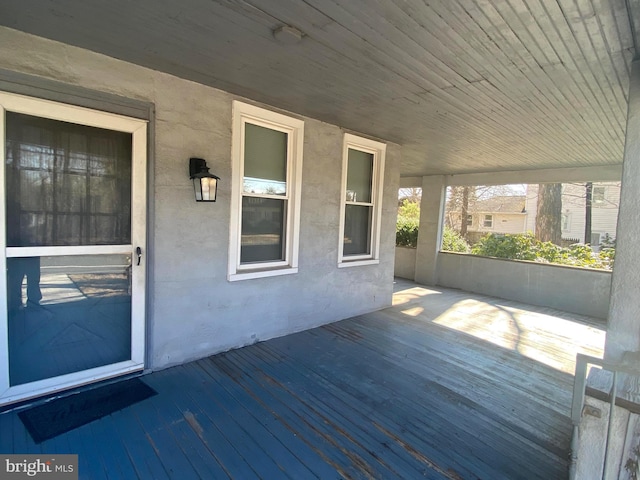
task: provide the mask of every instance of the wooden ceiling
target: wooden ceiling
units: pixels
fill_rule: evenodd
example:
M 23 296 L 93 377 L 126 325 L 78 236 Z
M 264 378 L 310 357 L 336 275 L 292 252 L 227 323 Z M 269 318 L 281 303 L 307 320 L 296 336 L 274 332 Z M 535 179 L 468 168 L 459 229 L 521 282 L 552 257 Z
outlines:
M 403 145 L 402 176 L 409 176 L 621 164 L 623 155 L 630 66 L 634 53 L 633 29 L 627 7 L 634 9 L 639 0 L 157 0 L 113 0 L 102 2 L 79 0 L 1 0 L 0 24 L 77 46 L 182 77 Z M 292 26 L 304 33 L 300 43 L 288 44 L 277 41 L 272 33 L 281 26 Z

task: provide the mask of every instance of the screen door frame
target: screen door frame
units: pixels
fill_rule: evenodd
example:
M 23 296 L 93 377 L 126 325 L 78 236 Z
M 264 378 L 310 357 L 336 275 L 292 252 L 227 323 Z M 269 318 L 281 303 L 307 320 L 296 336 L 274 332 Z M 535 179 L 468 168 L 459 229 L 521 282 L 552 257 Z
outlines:
M 146 245 L 147 180 L 146 176 L 147 154 L 147 137 L 148 121 L 62 103 L 0 91 L 0 249 L 3 253 L 0 257 L 0 405 L 6 404 L 140 370 L 145 366 Z M 5 189 L 6 151 L 6 134 L 5 115 L 7 111 L 132 134 L 131 244 L 119 245 L 89 246 L 6 247 L 6 193 Z M 131 356 L 129 360 L 36 381 L 11 387 L 9 375 L 9 350 L 6 271 L 6 258 L 23 256 L 27 253 L 36 256 L 88 255 L 113 254 L 129 254 L 132 258 L 131 291 Z M 143 254 L 138 265 L 136 247 L 141 248 Z

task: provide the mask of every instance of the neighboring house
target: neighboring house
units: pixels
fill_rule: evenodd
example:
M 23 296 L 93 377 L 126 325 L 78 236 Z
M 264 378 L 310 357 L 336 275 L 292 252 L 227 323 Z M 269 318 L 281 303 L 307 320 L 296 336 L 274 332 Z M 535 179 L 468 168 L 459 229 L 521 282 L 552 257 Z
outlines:
M 616 239 L 616 232 L 620 195 L 620 182 L 597 182 L 592 185 L 591 238 L 585 240 L 586 204 L 586 188 L 584 183 L 564 183 L 562 191 L 562 238 L 570 242 L 583 243 L 588 243 L 597 248 L 607 235 L 612 239 Z M 527 209 L 529 213 L 525 230 L 535 232 L 536 212 L 538 193 L 538 185 L 527 185 Z
M 525 210 L 526 197 L 522 195 L 499 195 L 476 201 L 470 206 L 466 219 L 467 225 L 467 238 L 471 243 L 475 243 L 483 236 L 489 233 L 523 233 L 525 230 L 527 214 Z M 458 231 L 460 227 L 460 212 L 448 212 L 449 220 Z
M 521 233 L 526 223 L 525 200 L 525 196 L 497 196 L 486 199 L 477 201 L 474 206 L 474 212 L 467 216 L 467 224 L 470 240 L 472 236 L 480 237 L 490 233 Z

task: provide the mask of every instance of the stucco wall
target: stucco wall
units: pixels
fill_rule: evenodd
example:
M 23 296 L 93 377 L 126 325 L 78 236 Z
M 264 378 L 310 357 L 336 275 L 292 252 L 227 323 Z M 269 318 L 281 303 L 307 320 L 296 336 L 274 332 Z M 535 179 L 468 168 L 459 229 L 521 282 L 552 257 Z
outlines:
M 603 319 L 607 318 L 611 285 L 611 272 L 587 269 L 490 258 L 472 255 L 440 252 L 438 256 L 438 285 L 519 301 L 530 304 L 553 307 L 563 311 L 592 316 Z
M 640 212 L 640 140 L 640 61 L 636 60 L 632 65 L 632 73 L 630 81 L 630 88 L 620 207 L 617 227 L 616 258 L 616 266 L 612 286 L 611 310 L 609 317 L 609 325 L 605 347 L 605 359 L 612 361 L 620 361 L 626 351 L 635 352 L 640 351 L 640 296 L 637 289 L 640 284 L 640 256 L 637 252 L 640 235 L 640 224 L 638 212 Z
M 415 278 L 416 254 L 416 248 L 404 247 L 395 247 L 395 253 L 394 276 L 405 279 L 414 280 Z
M 148 343 L 150 367 L 161 368 L 254 342 L 323 324 L 384 307 L 391 303 L 400 146 L 387 144 L 380 264 L 348 268 L 337 268 L 343 131 L 339 127 L 303 117 L 305 128 L 299 267 L 298 274 L 229 283 L 226 279 L 229 240 L 231 160 L 231 107 L 234 96 L 218 90 L 91 52 L 0 27 L 0 64 L 3 68 L 154 103 L 156 107 L 155 134 L 155 158 L 151 158 L 150 229 L 148 292 Z M 190 156 L 205 157 L 212 172 L 221 177 L 217 204 L 196 204 L 186 165 Z

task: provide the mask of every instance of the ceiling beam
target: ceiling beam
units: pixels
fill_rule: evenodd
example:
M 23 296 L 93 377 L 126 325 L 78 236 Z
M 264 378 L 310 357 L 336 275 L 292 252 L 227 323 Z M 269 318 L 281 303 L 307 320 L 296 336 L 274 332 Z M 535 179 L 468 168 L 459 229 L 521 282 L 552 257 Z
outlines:
M 634 46 L 634 60 L 639 58 L 638 38 L 638 34 L 640 31 L 640 0 L 626 0 L 626 3 Z
M 445 175 L 446 185 L 453 186 L 496 185 L 519 184 L 558 183 L 594 181 L 592 182 L 620 181 L 622 174 L 622 165 L 609 165 L 605 166 L 530 170 L 520 171 L 505 171 L 449 175 Z M 422 187 L 422 177 L 400 177 L 400 188 Z

